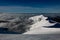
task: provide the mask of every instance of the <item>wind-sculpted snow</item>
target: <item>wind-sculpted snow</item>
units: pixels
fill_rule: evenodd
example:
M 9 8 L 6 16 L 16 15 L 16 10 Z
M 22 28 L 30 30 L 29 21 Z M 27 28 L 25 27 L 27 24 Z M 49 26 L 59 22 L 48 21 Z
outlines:
M 33 17 L 32 15 L 29 15 L 30 14 L 26 15 L 24 14 L 24 15 L 21 15 L 21 14 L 5 14 L 5 13 L 4 14 L 0 14 L 0 40 L 60 40 L 60 24 L 59 21 L 58 22 L 53 20 L 52 19 L 44 15 L 38 15 L 36 16 L 35 14 Z M 8 33 L 8 34 L 1 34 L 2 32 L 1 30 L 3 30 L 4 31 L 3 33 Z M 5 29 L 1 29 L 1 28 L 5 28 Z M 12 33 L 15 33 L 14 35 Z M 23 34 L 20 34 L 20 33 L 23 33 Z M 55 14 L 55 15 L 57 15 Z M 6 30 L 4 31 L 4 30 Z M 5 32 L 5 31 L 7 31 Z M 52 15 L 53 16 L 53 15 Z M 59 19 L 59 18 L 58 18 Z M 19 34 L 18 34 L 19 33 Z
M 29 29 L 33 29 L 34 27 L 34 29 L 38 27 L 43 28 L 45 27 L 43 26 L 52 26 L 56 24 L 57 23 L 51 23 L 47 20 L 45 20 L 49 18 L 47 17 L 42 16 L 44 15 L 41 15 L 37 16 L 31 17 L 28 19 L 33 20 L 34 24 L 30 26 L 33 26 Z
M 55 27 L 54 29 L 51 29 L 48 28 L 54 26 L 58 23 L 53 21 L 53 23 L 50 23 L 49 19 L 48 21 L 47 19 L 49 18 L 42 15 L 33 16 L 31 15 L 32 16 L 28 15 L 16 14 L 0 14 L 0 27 L 7 28 L 8 28 L 8 31 L 11 31 L 20 33 L 29 34 L 29 33 L 34 34 L 34 33 L 39 34 L 42 32 L 43 34 L 46 29 L 46 33 L 49 32 L 50 33 L 50 29 L 51 30 L 52 33 L 53 31 L 52 30 L 55 30 Z M 39 29 L 40 30 L 39 33 L 38 32 L 36 33 L 36 31 L 38 31 Z M 60 30 L 58 29 L 56 29 L 56 30 Z M 34 30 L 35 32 L 33 32 Z M 60 24 L 59 23 L 59 25 L 60 25 Z M 49 30 L 49 31 L 48 32 L 48 30 Z M 38 30 L 37 30 L 37 29 L 38 29 Z
M 39 16 L 34 16 L 29 18 L 29 19 L 34 21 L 34 23 L 38 22 L 39 21 L 47 19 L 47 17 L 45 17 L 42 15 L 37 15 Z
M 47 17 L 42 16 L 44 15 L 38 15 L 40 16 L 35 16 L 28 19 L 33 20 L 34 24 L 32 25 L 31 26 L 30 31 L 29 31 L 23 34 L 52 34 L 60 32 L 60 29 L 53 28 L 52 30 L 52 28 L 48 28 L 49 26 L 53 26 L 58 23 L 55 22 L 53 23 L 48 22 L 50 21 L 45 19 L 47 19 Z

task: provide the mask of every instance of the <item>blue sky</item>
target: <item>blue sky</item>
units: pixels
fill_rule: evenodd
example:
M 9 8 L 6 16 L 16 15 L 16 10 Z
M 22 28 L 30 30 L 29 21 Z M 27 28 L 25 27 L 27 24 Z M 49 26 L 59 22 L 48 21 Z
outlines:
M 23 13 L 60 13 L 60 0 L 0 0 L 0 12 L 10 12 Z

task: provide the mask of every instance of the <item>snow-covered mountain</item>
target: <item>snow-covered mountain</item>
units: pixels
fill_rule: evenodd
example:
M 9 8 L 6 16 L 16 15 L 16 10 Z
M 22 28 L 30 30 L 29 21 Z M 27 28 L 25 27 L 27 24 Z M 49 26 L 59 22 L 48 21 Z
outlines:
M 47 17 L 42 16 L 44 15 L 38 15 L 40 16 L 35 16 L 28 19 L 33 20 L 34 23 L 35 24 L 31 25 L 32 26 L 31 29 L 34 29 L 38 27 L 44 28 L 44 26 L 52 26 L 56 24 L 57 23 L 49 23 L 49 20 L 45 20 L 49 18 Z
M 52 23 L 50 22 L 50 20 L 49 20 L 50 18 L 48 19 L 48 17 L 43 15 L 27 15 L 27 14 L 23 15 L 22 14 L 6 14 L 4 13 L 4 14 L 0 14 L 0 27 L 3 27 L 3 28 L 8 28 L 8 31 L 18 32 L 18 33 L 23 33 L 23 34 L 49 34 L 49 33 L 55 33 L 57 31 L 57 32 L 60 32 L 60 29 L 59 28 L 58 29 L 54 27 L 57 27 L 56 25 L 59 25 L 60 26 L 60 24 L 59 23 L 52 20 Z M 52 28 L 53 25 L 53 28 Z M 48 19 L 48 20 L 47 20 Z
M 60 33 L 60 29 L 58 28 L 48 28 L 49 26 L 53 26 L 57 24 L 57 22 L 53 21 L 53 23 L 50 23 L 49 20 L 45 20 L 49 18 L 42 15 L 37 15 L 39 16 L 35 16 L 28 18 L 31 20 L 33 20 L 33 24 L 31 26 L 30 31 L 28 31 L 25 33 L 23 34 L 53 34 Z

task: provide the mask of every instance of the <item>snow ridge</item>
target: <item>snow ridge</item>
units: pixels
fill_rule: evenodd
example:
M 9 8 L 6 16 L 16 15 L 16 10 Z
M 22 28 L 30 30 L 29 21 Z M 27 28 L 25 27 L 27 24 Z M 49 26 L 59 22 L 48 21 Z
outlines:
M 25 33 L 23 34 L 46 34 L 55 33 L 57 31 L 58 33 L 60 29 L 52 28 L 54 29 L 50 28 L 46 28 L 47 25 L 47 27 L 55 25 L 57 23 L 51 23 L 47 20 L 45 19 L 49 18 L 42 15 L 40 15 L 38 16 L 31 17 L 28 19 L 33 20 L 33 25 L 31 25 L 30 31 L 28 31 Z

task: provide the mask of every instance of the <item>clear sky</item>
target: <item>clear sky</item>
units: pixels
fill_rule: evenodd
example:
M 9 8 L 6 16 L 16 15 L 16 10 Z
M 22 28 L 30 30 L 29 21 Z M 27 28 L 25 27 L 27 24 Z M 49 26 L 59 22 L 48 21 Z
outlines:
M 0 12 L 15 12 L 18 13 L 16 12 L 21 13 L 60 13 L 60 0 L 0 0 Z

